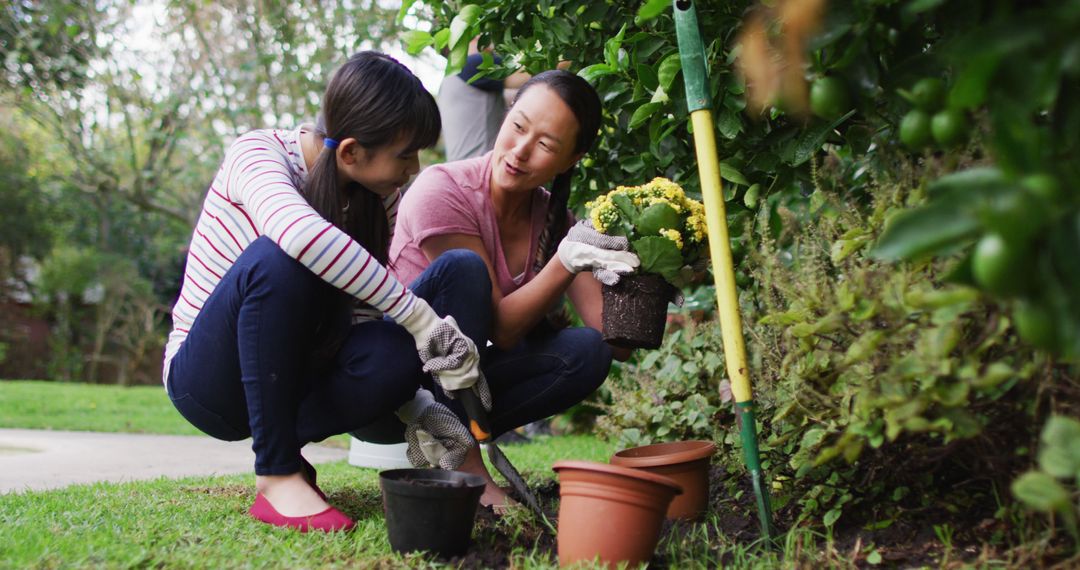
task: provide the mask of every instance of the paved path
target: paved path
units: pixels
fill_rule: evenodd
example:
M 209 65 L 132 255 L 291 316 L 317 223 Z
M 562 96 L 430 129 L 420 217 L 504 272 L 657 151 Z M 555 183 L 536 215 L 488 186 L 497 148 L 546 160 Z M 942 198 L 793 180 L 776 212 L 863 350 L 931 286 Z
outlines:
M 58 488 L 73 484 L 103 481 L 113 482 L 172 477 L 199 476 L 253 472 L 254 455 L 250 447 L 250 441 L 224 442 L 205 436 L 129 434 L 11 429 L 0 429 L 0 494 L 23 491 Z M 313 444 L 304 447 L 304 457 L 314 464 L 345 459 L 349 452 L 345 449 Z

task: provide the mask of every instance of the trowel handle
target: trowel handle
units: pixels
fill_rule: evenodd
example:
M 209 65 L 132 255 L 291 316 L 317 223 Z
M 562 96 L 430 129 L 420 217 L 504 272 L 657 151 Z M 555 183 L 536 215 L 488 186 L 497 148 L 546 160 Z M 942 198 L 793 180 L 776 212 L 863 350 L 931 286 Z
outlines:
M 491 439 L 491 431 L 486 412 L 480 399 L 471 389 L 468 388 L 454 391 L 454 396 L 459 399 L 464 407 L 469 419 L 469 428 L 474 437 L 480 442 L 486 442 Z

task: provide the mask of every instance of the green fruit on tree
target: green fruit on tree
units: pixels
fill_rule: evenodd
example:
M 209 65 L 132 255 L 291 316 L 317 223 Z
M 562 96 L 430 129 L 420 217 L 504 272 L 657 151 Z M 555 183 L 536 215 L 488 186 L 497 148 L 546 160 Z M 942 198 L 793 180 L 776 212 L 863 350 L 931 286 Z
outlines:
M 595 163 L 594 159 L 590 157 L 585 157 L 582 161 L 582 166 L 586 168 L 591 168 Z
M 915 151 L 919 150 L 925 147 L 930 143 L 931 137 L 931 117 L 925 112 L 917 109 L 909 112 L 902 118 L 899 128 L 900 141 L 909 149 Z
M 913 104 L 919 109 L 931 113 L 938 111 L 944 105 L 945 95 L 945 84 L 941 79 L 935 78 L 924 78 L 915 83 L 911 91 L 911 96 Z
M 1019 182 L 1024 188 L 1051 204 L 1058 202 L 1062 196 L 1061 188 L 1059 183 L 1053 175 L 1045 173 L 1037 173 L 1026 176 Z
M 1021 338 L 1035 347 L 1054 351 L 1058 345 L 1056 325 L 1053 313 L 1044 306 L 1028 300 L 1024 300 L 1017 303 L 1013 310 L 1013 322 Z
M 1034 262 L 1029 252 L 1015 243 L 1011 243 L 998 233 L 990 233 L 983 236 L 976 245 L 972 260 L 972 272 L 977 284 L 989 293 L 1005 297 L 1015 296 L 1027 291 Z
M 1050 213 L 1044 200 L 1021 188 L 1017 188 L 1012 191 L 994 198 L 983 212 L 981 216 L 984 226 L 1014 243 L 1020 243 L 1025 242 L 1037 234 L 1050 218 Z
M 846 85 L 841 79 L 834 77 L 823 77 L 818 79 L 811 85 L 810 94 L 810 109 L 817 116 L 830 120 L 835 119 L 847 112 L 852 106 L 851 98 Z
M 946 109 L 935 114 L 931 120 L 931 132 L 934 140 L 943 148 L 948 148 L 956 146 L 966 141 L 970 126 L 967 118 L 963 111 L 952 109 Z

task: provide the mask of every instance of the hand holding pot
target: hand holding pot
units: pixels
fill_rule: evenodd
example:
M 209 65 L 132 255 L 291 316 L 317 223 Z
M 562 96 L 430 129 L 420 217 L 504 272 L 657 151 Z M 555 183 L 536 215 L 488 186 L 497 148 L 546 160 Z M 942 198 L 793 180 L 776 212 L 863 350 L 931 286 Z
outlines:
M 408 446 L 406 453 L 408 460 L 416 467 L 427 467 L 431 465 L 450 470 L 456 469 L 462 465 L 469 449 L 474 443 L 469 431 L 449 408 L 435 401 L 431 392 L 421 388 L 416 393 L 415 398 L 397 410 L 396 414 L 406 425 L 405 436 Z
M 559 259 L 568 271 L 575 274 L 586 269 L 592 270 L 598 280 L 607 285 L 613 285 L 619 282 L 620 275 L 632 273 L 640 264 L 639 258 L 629 251 L 629 242 L 625 237 L 605 235 L 595 230 L 589 220 L 581 220 L 571 228 L 558 247 L 557 251 Z

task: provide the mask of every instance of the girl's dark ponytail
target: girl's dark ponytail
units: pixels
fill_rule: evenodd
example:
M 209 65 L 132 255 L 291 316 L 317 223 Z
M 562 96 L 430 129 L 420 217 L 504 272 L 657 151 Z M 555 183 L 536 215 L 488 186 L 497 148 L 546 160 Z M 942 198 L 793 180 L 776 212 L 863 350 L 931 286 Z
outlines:
M 316 131 L 320 146 L 326 136 L 338 141 L 353 138 L 368 151 L 400 142 L 403 136 L 408 141 L 404 153 L 435 146 L 441 130 L 440 114 L 434 98 L 410 70 L 389 56 L 375 51 L 363 51 L 354 55 L 334 73 L 325 91 Z M 388 258 L 390 229 L 381 197 L 355 182 L 340 189 L 335 150 L 323 146 L 302 190 L 305 199 L 325 219 L 352 237 L 384 266 Z M 332 291 L 325 315 L 314 340 L 316 366 L 329 364 L 346 337 L 354 299 L 344 292 L 328 287 Z

